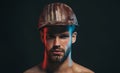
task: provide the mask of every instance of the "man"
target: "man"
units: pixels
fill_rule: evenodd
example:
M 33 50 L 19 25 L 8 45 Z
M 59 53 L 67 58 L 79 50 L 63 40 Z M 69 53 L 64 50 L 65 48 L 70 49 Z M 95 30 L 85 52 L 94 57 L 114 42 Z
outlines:
M 44 51 L 44 58 L 43 62 L 39 65 L 37 65 L 25 71 L 24 73 L 94 73 L 94 72 L 74 62 L 71 57 L 71 52 L 72 47 L 71 47 L 76 41 L 77 31 L 76 33 L 76 28 L 78 25 L 76 17 L 74 13 L 71 8 L 67 5 L 62 3 L 50 3 L 52 4 L 48 4 L 44 9 L 41 15 L 40 16 L 38 27 L 40 32 L 40 36 L 45 48 Z

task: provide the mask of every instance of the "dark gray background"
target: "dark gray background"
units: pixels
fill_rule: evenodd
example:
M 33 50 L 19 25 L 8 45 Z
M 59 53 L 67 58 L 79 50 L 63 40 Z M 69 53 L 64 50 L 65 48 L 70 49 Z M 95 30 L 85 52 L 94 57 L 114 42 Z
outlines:
M 76 14 L 80 26 L 78 32 L 78 38 L 76 44 L 73 45 L 73 60 L 80 64 L 85 66 L 89 68 L 97 73 L 119 73 L 119 65 L 120 59 L 119 61 L 120 37 L 120 13 L 119 0 L 68 0 L 70 1 L 64 0 L 60 0 L 60 2 L 63 2 L 71 6 Z M 0 73 L 21 73 L 28 68 L 40 63 L 42 61 L 43 57 L 43 49 L 39 36 L 39 32 L 37 28 L 37 25 L 40 13 L 43 7 L 47 4 L 53 2 L 57 2 L 57 0 L 56 1 L 44 0 L 4 0 L 0 1 L 0 52 Z

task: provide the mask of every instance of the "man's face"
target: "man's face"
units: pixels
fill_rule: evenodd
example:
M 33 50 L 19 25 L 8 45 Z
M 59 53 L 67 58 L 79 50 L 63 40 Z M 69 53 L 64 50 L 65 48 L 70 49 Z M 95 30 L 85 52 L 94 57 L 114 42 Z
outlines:
M 47 52 L 48 58 L 49 61 L 51 61 L 51 62 L 60 62 L 64 60 L 67 58 L 68 55 L 71 50 L 71 45 L 73 43 L 76 41 L 76 32 L 73 33 L 71 31 L 69 31 L 69 29 L 67 31 L 62 31 L 62 32 L 56 32 L 57 30 L 60 30 L 60 29 L 56 29 L 56 31 L 52 31 L 49 29 L 48 28 L 45 28 L 43 29 L 43 33 L 41 35 L 43 35 L 43 36 L 41 36 L 42 38 L 41 38 L 45 46 L 45 49 L 47 49 L 45 50 Z M 56 32 L 56 33 L 52 33 L 52 32 Z

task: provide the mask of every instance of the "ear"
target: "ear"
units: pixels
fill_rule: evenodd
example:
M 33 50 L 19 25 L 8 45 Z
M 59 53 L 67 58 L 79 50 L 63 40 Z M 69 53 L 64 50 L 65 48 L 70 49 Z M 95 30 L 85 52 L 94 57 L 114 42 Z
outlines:
M 43 44 L 44 42 L 44 36 L 42 31 L 40 31 L 40 38 L 42 42 Z
M 77 32 L 73 32 L 72 37 L 72 43 L 75 43 L 76 42 Z

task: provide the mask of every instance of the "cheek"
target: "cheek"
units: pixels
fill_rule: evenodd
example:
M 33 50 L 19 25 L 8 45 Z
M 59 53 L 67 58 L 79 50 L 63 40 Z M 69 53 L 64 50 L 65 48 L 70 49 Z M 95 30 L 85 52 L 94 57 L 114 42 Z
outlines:
M 69 44 L 70 40 L 68 39 L 64 39 L 66 40 L 61 40 L 61 46 L 64 46 L 62 47 L 67 48 Z
M 49 50 L 53 47 L 53 42 L 51 41 L 46 41 L 46 49 Z

